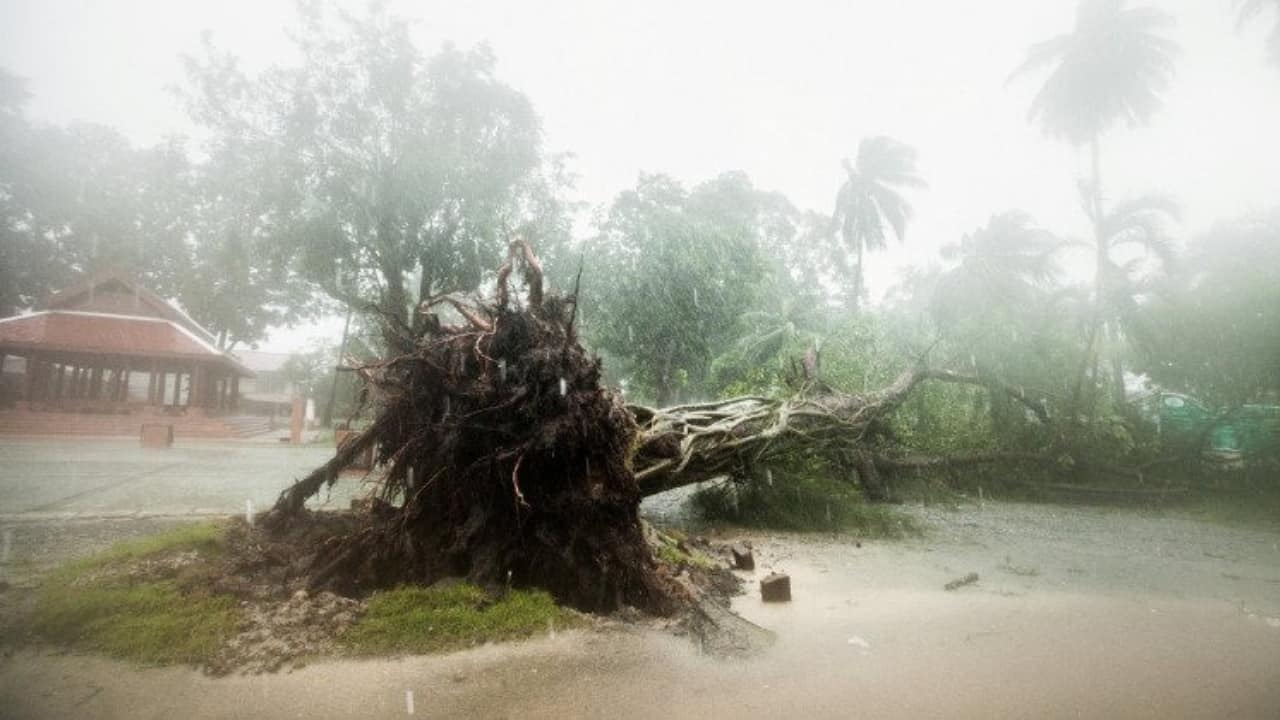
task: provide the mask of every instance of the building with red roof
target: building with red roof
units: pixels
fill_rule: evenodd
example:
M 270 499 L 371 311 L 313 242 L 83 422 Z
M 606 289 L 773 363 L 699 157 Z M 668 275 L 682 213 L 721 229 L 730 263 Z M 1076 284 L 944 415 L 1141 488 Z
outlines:
M 217 348 L 213 335 L 176 307 L 120 272 L 108 271 L 92 275 L 76 285 L 50 295 L 36 311 L 0 320 L 0 368 L 6 358 L 21 357 L 23 370 L 18 386 L 6 388 L 10 405 L 19 412 L 67 412 L 89 414 L 152 414 L 206 417 L 234 413 L 238 407 L 240 379 L 255 375 L 234 356 Z

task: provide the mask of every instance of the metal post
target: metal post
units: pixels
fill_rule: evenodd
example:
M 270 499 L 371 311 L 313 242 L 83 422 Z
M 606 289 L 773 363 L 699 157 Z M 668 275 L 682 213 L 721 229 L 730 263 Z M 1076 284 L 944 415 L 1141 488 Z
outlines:
M 328 428 L 332 426 L 333 406 L 336 400 L 336 393 L 339 376 L 338 367 L 342 365 L 348 340 L 350 323 L 352 315 L 352 308 L 348 306 L 343 332 L 336 360 L 334 376 L 331 385 L 328 401 L 322 415 L 322 426 Z

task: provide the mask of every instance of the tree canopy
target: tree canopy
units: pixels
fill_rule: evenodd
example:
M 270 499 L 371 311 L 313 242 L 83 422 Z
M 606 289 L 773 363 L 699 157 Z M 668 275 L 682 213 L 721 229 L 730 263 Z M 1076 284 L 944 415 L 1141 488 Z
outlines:
M 494 54 L 484 45 L 468 51 L 447 45 L 433 56 L 424 55 L 409 37 L 410 24 L 377 4 L 360 17 L 320 5 L 303 6 L 297 64 L 272 68 L 253 78 L 243 74 L 235 59 L 207 46 L 203 58 L 188 60 L 190 114 L 210 133 L 206 148 L 213 164 L 253 169 L 259 209 L 245 215 L 258 223 L 257 233 L 271 239 L 267 251 L 291 262 L 300 275 L 343 303 L 379 313 L 392 329 L 412 326 L 414 305 L 435 295 L 476 290 L 488 268 L 496 267 L 510 235 L 519 232 L 549 249 L 562 244 L 569 222 L 557 194 L 564 177 L 543 154 L 540 124 L 526 96 L 496 78 Z

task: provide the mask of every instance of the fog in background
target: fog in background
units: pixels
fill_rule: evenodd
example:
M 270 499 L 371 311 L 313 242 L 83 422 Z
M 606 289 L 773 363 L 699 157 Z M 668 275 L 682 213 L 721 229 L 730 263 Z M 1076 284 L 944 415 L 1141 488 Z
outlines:
M 579 224 L 584 233 L 591 209 L 609 201 L 644 172 L 666 172 L 689 186 L 731 168 L 744 170 L 761 189 L 781 191 L 799 206 L 829 213 L 843 177 L 839 159 L 855 155 L 859 138 L 886 133 L 916 148 L 928 189 L 912 194 L 916 213 L 905 243 L 869 256 L 867 277 L 872 297 L 881 295 L 905 265 L 936 261 L 938 249 L 1005 209 L 1018 208 L 1065 235 L 1088 236 L 1075 181 L 1086 173 L 1086 154 L 1045 138 L 1025 117 L 1038 78 L 1006 82 L 1032 42 L 1065 32 L 1074 24 L 1074 0 L 892 3 L 570 2 L 507 3 L 487 0 L 475 2 L 392 2 L 393 12 L 416 20 L 416 41 L 428 53 L 448 41 L 464 48 L 487 42 L 498 57 L 498 76 L 529 97 L 542 118 L 548 151 L 570 153 L 578 181 L 570 196 L 587 204 Z M 292 60 L 288 32 L 296 13 L 290 0 L 176 3 L 159 0 L 88 1 L 8 0 L 0 6 L 0 65 L 29 80 L 29 116 L 40 122 L 90 121 L 116 127 L 139 145 L 194 132 L 171 88 L 183 80 L 179 55 L 198 52 L 205 30 L 218 47 L 240 57 L 249 72 Z M 1133 133 L 1121 127 L 1104 138 L 1106 193 L 1116 200 L 1152 191 L 1172 194 L 1183 203 L 1183 234 L 1195 233 L 1218 219 L 1247 215 L 1273 201 L 1280 173 L 1272 142 L 1280 116 L 1280 75 L 1264 59 L 1265 21 L 1240 28 L 1229 0 L 1167 0 L 1148 3 L 1178 20 L 1169 34 L 1182 48 L 1175 80 L 1150 126 Z M 299 344 L 299 330 L 274 332 L 264 347 L 283 350 Z

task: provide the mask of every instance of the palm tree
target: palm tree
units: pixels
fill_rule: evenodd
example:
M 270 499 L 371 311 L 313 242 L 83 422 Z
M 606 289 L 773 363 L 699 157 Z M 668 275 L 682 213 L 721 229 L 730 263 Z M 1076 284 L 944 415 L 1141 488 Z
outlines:
M 1162 195 L 1148 195 L 1118 204 L 1102 219 L 1100 241 L 1103 247 L 1098 254 L 1106 260 L 1099 274 L 1095 338 L 1100 331 L 1110 347 L 1109 357 L 1117 406 L 1123 405 L 1125 397 L 1121 348 L 1126 342 L 1149 346 L 1151 338 L 1145 323 L 1142 304 L 1158 280 L 1169 273 L 1174 263 L 1174 243 L 1172 229 L 1179 216 L 1179 206 L 1172 198 Z M 1116 259 L 1121 254 L 1128 255 L 1123 259 Z
M 1162 195 L 1148 195 L 1117 204 L 1098 225 L 1099 235 L 1094 241 L 1099 247 L 1097 255 L 1104 260 L 1099 269 L 1085 327 L 1086 349 L 1081 360 L 1072 395 L 1074 408 L 1079 409 L 1083 401 L 1083 382 L 1091 367 L 1096 368 L 1101 356 L 1105 355 L 1111 367 L 1113 389 L 1117 407 L 1123 406 L 1125 397 L 1121 351 L 1125 345 L 1151 346 L 1153 339 L 1145 321 L 1144 303 L 1172 270 L 1175 259 L 1172 229 L 1179 217 L 1179 207 L 1172 198 Z M 1104 344 L 1108 346 L 1108 352 L 1101 351 Z M 1093 243 L 1076 243 L 1092 247 Z
M 1113 264 L 1110 253 L 1117 236 L 1108 225 L 1119 223 L 1121 218 L 1105 209 L 1101 175 L 1100 143 L 1102 135 L 1117 123 L 1126 120 L 1131 126 L 1147 122 L 1160 106 L 1160 95 L 1171 83 L 1177 46 L 1159 33 L 1174 23 L 1170 16 L 1153 8 L 1126 8 L 1126 0 L 1082 0 L 1077 11 L 1075 30 L 1032 46 L 1025 61 L 1011 77 L 1048 69 L 1048 75 L 1032 103 L 1028 116 L 1049 135 L 1077 146 L 1089 145 L 1092 175 L 1086 186 L 1086 211 L 1093 225 L 1095 251 L 1094 310 L 1085 351 L 1086 360 L 1076 383 L 1080 387 L 1089 358 L 1093 356 L 1106 315 L 1104 308 L 1111 291 L 1105 287 Z
M 1238 12 L 1239 25 L 1243 25 L 1262 13 L 1269 7 L 1274 11 L 1274 24 L 1268 36 L 1267 47 L 1271 60 L 1275 64 L 1280 65 L 1280 0 L 1233 0 Z
M 959 242 L 942 247 L 942 259 L 958 263 L 939 279 L 939 286 L 935 294 L 933 313 L 939 320 L 945 322 L 964 313 L 996 305 L 1008 307 L 1027 304 L 1056 277 L 1058 270 L 1055 253 L 1064 243 L 1051 233 L 1035 226 L 1030 216 L 1022 211 L 1010 211 L 992 217 L 985 226 L 963 237 Z
M 915 149 L 888 137 L 878 136 L 863 139 L 859 145 L 856 163 L 851 163 L 847 158 L 841 161 L 847 177 L 837 193 L 833 221 L 846 250 L 855 254 L 856 264 L 852 271 L 852 303 L 856 308 L 862 299 L 864 284 L 864 252 L 884 249 L 887 244 L 886 225 L 900 243 L 903 239 L 907 223 L 912 215 L 912 208 L 902 194 L 904 189 L 922 187 L 926 184 L 917 174 Z

